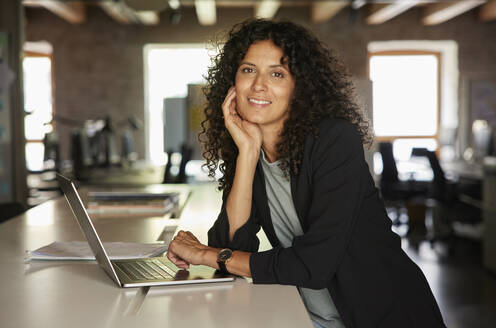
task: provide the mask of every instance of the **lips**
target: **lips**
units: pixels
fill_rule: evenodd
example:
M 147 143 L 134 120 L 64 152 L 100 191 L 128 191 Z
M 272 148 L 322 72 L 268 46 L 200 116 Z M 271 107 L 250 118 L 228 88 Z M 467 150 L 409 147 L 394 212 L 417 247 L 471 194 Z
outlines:
M 248 101 L 253 104 L 258 105 L 268 105 L 272 103 L 272 102 L 266 100 L 253 98 L 248 98 Z

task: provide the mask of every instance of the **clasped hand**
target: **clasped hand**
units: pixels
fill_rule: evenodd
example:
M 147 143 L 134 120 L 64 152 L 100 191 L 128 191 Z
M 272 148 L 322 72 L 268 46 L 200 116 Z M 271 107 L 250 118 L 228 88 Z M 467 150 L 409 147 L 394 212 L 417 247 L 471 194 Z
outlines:
M 188 269 L 191 264 L 196 265 L 203 264 L 206 252 L 211 248 L 205 245 L 201 244 L 197 238 L 190 232 L 181 230 L 173 239 L 169 246 L 167 255 L 168 259 L 172 261 L 176 266 L 182 269 Z

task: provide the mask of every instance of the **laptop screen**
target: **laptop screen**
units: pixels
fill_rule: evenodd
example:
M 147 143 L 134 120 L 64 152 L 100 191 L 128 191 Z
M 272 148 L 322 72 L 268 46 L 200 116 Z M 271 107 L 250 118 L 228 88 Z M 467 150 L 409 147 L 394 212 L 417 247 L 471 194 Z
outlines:
M 99 264 L 118 285 L 121 285 L 107 254 L 95 229 L 86 211 L 74 185 L 71 180 L 57 173 L 57 179 L 61 187 L 73 213 L 94 254 L 96 259 Z

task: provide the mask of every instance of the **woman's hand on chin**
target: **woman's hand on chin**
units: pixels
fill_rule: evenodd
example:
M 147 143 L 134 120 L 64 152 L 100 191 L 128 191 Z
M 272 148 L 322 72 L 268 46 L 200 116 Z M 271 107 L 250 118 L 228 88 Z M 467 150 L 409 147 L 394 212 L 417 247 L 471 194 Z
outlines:
M 256 124 L 250 122 L 242 118 L 237 111 L 236 106 L 236 94 L 235 87 L 231 87 L 228 91 L 222 107 L 225 125 L 232 137 L 240 153 L 245 153 L 253 155 L 258 159 L 262 142 L 262 133 L 260 127 Z

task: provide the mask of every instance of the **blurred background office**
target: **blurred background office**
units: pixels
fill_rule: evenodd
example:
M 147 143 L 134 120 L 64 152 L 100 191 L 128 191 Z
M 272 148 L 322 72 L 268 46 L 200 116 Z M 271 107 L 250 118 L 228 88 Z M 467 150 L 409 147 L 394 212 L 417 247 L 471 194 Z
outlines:
M 356 97 L 373 123 L 376 139 L 372 149 L 366 149 L 367 161 L 383 197 L 395 231 L 402 237 L 404 248 L 426 273 L 450 327 L 490 327 L 495 323 L 496 285 L 496 1 L 473 0 L 455 1 L 416 0 L 382 1 L 347 0 L 321 1 L 122 0 L 78 1 L 48 0 L 0 0 L 0 219 L 4 220 L 60 194 L 53 173 L 61 172 L 74 177 L 83 184 L 140 185 L 159 183 L 212 183 L 202 169 L 201 150 L 196 136 L 201 129 L 203 98 L 201 90 L 210 61 L 218 50 L 210 41 L 223 39 L 223 33 L 236 23 L 251 17 L 287 19 L 309 28 L 345 62 L 355 85 Z

